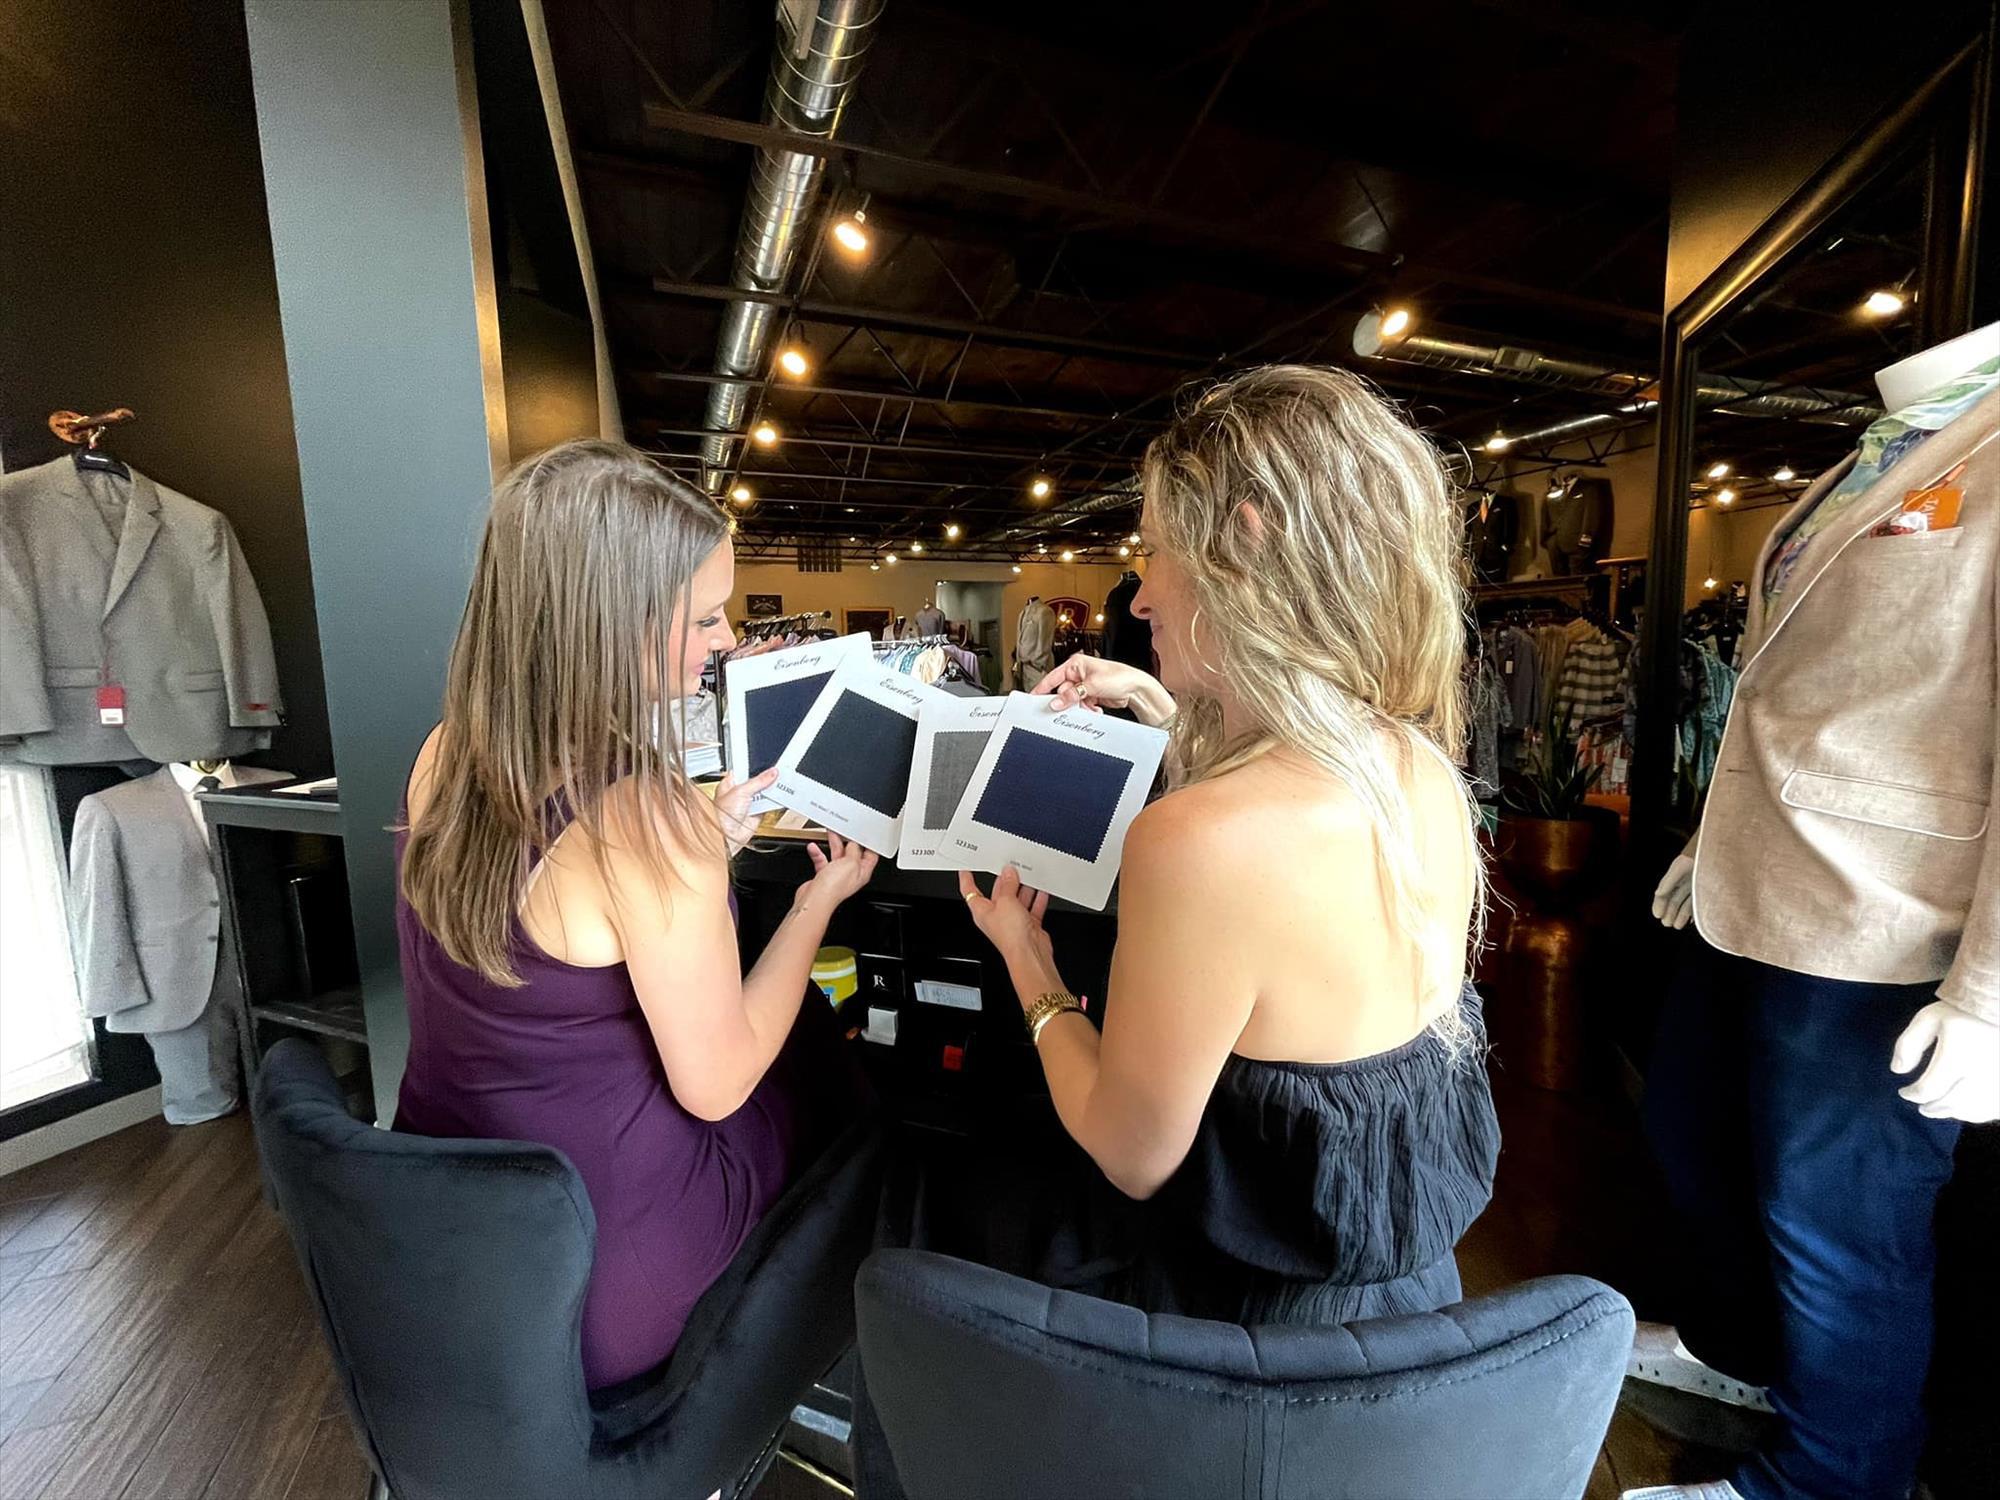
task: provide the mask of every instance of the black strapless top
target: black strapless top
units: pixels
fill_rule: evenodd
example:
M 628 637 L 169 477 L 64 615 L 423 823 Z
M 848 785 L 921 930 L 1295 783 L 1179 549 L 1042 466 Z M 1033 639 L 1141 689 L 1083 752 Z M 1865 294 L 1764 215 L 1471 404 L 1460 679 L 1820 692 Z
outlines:
M 1490 1199 L 1499 1148 L 1499 1130 L 1485 1068 L 1485 1041 L 1479 998 L 1469 985 L 1460 1001 L 1474 1044 L 1457 1057 L 1430 1031 L 1389 1052 L 1337 1065 L 1278 1063 L 1231 1056 L 1218 1079 L 1190 1153 L 1153 1206 L 1172 1221 L 1160 1243 L 1175 1245 L 1152 1269 L 1145 1300 L 1192 1314 L 1248 1322 L 1331 1322 L 1433 1308 L 1459 1297 L 1453 1247 Z

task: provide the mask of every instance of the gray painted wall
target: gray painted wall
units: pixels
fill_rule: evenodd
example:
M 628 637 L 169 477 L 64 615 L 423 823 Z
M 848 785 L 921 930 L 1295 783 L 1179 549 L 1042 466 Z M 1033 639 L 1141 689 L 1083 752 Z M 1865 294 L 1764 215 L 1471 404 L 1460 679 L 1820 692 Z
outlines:
M 409 765 L 437 714 L 450 644 L 461 614 L 476 538 L 490 495 L 495 455 L 506 458 L 506 426 L 468 43 L 449 0 L 248 0 L 246 16 L 321 639 L 379 1115 L 390 1119 L 408 1042 L 393 924 L 393 847 L 390 832 Z

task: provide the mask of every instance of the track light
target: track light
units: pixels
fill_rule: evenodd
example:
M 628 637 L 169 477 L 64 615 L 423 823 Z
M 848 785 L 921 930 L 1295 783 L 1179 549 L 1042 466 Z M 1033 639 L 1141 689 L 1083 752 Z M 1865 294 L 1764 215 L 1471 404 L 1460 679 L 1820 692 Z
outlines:
M 1020 575 L 1023 571 L 1022 566 L 1018 563 L 1012 565 L 1011 572 L 1016 575 Z
M 1485 451 L 1492 453 L 1505 453 L 1511 446 L 1513 440 L 1507 436 L 1497 428 L 1495 432 L 1484 444 Z
M 732 489 L 730 498 L 739 504 L 748 504 L 752 498 L 752 493 L 746 485 L 739 484 Z
M 1565 492 L 1565 488 L 1560 480 L 1552 480 L 1549 488 L 1546 493 L 1545 498 L 1552 500 L 1561 499 Z
M 788 347 L 779 356 L 778 363 L 783 372 L 794 378 L 802 378 L 808 374 L 810 367 L 807 357 L 801 350 L 795 347 Z
M 875 572 L 880 572 L 880 564 L 872 562 L 870 564 L 870 571 Z
M 1411 310 L 1406 306 L 1391 307 L 1382 317 L 1381 332 L 1385 338 L 1397 338 L 1407 333 L 1413 325 L 1414 318 Z
M 1712 576 L 1705 579 L 1703 586 L 1706 591 L 1714 591 L 1719 585 L 1718 580 Z
M 1711 480 L 1720 480 L 1728 476 L 1730 472 L 1730 464 L 1718 461 L 1710 466 L 1707 471 L 1707 477 Z
M 1141 537 L 1139 533 L 1135 532 L 1126 537 L 1127 542 L 1134 546 L 1138 546 L 1141 542 Z
M 1732 489 L 1725 487 L 1717 492 L 1715 498 L 1717 505 L 1725 508 L 1731 505 L 1736 498 L 1736 492 Z
M 1095 623 L 1102 624 L 1105 620 L 1105 615 L 1101 612 L 1097 612 L 1094 617 Z
M 1118 550 L 1118 555 L 1122 558 L 1129 558 L 1131 555 L 1131 547 L 1128 545 L 1121 545 Z
M 1030 484 L 1030 493 L 1036 499 L 1043 499 L 1048 497 L 1052 489 L 1051 481 L 1044 477 L 1038 477 Z
M 948 540 L 958 540 L 962 533 L 962 529 L 958 523 L 953 522 L 947 524 L 944 529 L 944 534 Z
M 756 442 L 762 445 L 769 446 L 774 444 L 778 441 L 779 435 L 778 430 L 770 422 L 761 422 L 753 430 L 751 435 Z
M 859 256 L 867 252 L 872 241 L 866 227 L 866 211 L 858 208 L 835 221 L 830 234 L 838 246 L 851 255 Z
M 1795 479 L 1795 472 L 1788 466 L 1782 466 L 1772 474 L 1773 480 L 1778 483 L 1789 483 Z
M 919 554 L 923 552 L 924 548 L 923 542 L 915 541 L 911 545 L 909 550 L 914 554 Z
M 1906 305 L 1906 299 L 1900 289 L 1878 289 L 1869 294 L 1862 305 L 1864 314 L 1878 318 L 1888 318 L 1900 313 Z
M 1064 563 L 1070 563 L 1074 561 L 1075 557 L 1074 551 L 1069 549 L 1064 549 L 1060 555 L 1060 560 Z

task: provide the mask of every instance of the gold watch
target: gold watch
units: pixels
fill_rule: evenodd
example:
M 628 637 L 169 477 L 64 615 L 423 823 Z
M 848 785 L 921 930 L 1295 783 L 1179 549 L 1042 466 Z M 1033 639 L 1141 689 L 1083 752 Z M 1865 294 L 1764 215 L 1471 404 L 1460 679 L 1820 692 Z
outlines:
M 1023 1013 L 1024 1022 L 1032 1044 L 1038 1044 L 1042 1030 L 1056 1016 L 1069 1011 L 1082 1012 L 1083 1008 L 1074 995 L 1064 991 L 1055 991 L 1042 994 Z

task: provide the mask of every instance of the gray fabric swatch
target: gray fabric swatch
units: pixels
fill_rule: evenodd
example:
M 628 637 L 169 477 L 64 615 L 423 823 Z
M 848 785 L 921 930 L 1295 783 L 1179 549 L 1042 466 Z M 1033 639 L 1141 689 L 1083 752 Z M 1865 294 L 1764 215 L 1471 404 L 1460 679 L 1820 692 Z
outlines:
M 949 826 L 992 732 L 988 730 L 941 731 L 933 735 L 930 774 L 923 824 L 925 830 L 944 830 Z

